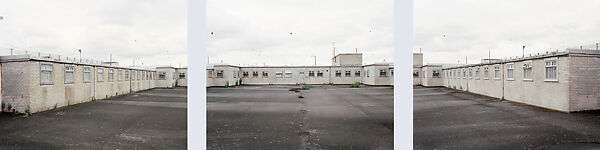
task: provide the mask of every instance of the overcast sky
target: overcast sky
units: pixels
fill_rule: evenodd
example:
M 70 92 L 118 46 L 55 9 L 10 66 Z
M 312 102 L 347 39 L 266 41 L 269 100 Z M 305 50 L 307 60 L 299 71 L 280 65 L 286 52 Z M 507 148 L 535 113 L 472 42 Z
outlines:
M 211 63 L 225 63 L 237 65 L 247 64 L 252 65 L 314 65 L 314 55 L 317 59 L 317 65 L 331 65 L 332 51 L 333 42 L 335 42 L 336 54 L 354 52 L 358 47 L 358 52 L 363 54 L 363 64 L 386 61 L 391 62 L 393 57 L 393 1 L 388 0 L 373 1 L 369 0 L 254 0 L 207 0 L 207 28 L 208 33 L 207 50 Z
M 108 60 L 111 52 L 114 60 L 119 61 L 123 67 L 131 65 L 134 58 L 138 66 L 143 61 L 144 65 L 158 65 L 187 66 L 187 12 L 186 7 L 187 0 L 172 0 L 168 1 L 158 0 L 57 0 L 50 1 L 41 0 L 5 0 L 0 2 L 0 16 L 4 16 L 0 23 L 0 50 L 3 54 L 9 49 L 36 51 L 79 57 L 78 49 L 82 49 L 82 56 L 99 60 Z
M 481 58 L 488 58 L 488 50 L 491 50 L 491 58 L 502 58 L 522 56 L 522 46 L 526 46 L 525 51 L 526 55 L 541 53 L 548 51 L 564 50 L 566 48 L 579 48 L 581 44 L 584 48 L 595 49 L 595 43 L 600 41 L 600 8 L 600 1 L 592 0 L 567 1 L 563 0 L 488 0 L 484 1 L 472 0 L 414 0 L 414 33 L 415 43 L 413 51 L 417 52 L 421 47 L 424 54 L 424 63 L 456 63 L 459 58 L 461 63 L 465 63 L 465 59 L 467 55 L 470 63 L 479 63 Z

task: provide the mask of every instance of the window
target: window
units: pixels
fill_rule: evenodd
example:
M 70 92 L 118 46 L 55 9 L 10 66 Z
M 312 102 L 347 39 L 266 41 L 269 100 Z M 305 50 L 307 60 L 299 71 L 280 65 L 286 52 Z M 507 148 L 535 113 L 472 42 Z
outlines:
M 136 71 L 137 73 L 136 72 L 137 76 L 136 80 L 140 80 L 141 74 L 141 72 L 140 71 Z
M 463 69 L 462 68 L 463 78 L 466 78 L 467 74 L 466 75 L 466 71 L 467 70 Z
M 98 68 L 97 71 L 97 77 L 98 79 L 96 80 L 100 82 L 103 81 L 103 69 L 102 68 Z
M 166 72 L 159 72 L 159 79 L 164 80 L 166 79 Z M 217 71 L 217 77 L 222 78 L 223 76 L 223 71 Z
M 475 78 L 479 79 L 480 75 L 479 77 L 479 73 L 480 67 L 477 67 L 475 71 Z
M 223 75 L 224 71 L 222 70 L 217 70 L 217 72 L 216 77 L 219 78 L 223 78 L 224 74 Z M 159 72 L 159 79 L 161 79 L 161 73 L 162 75 L 163 80 L 164 78 L 164 72 Z
M 390 69 L 391 76 L 395 75 L 394 74 L 394 69 Z
M 435 70 L 434 70 L 432 74 L 433 77 L 440 77 L 440 75 L 439 71 Z
M 386 69 L 380 69 L 380 77 L 384 77 L 388 75 L 387 74 Z
M 469 70 L 468 74 L 469 72 L 469 78 L 472 78 L 473 77 L 472 72 L 472 68 L 467 69 Z
M 500 79 L 500 66 L 499 65 L 495 65 L 494 68 L 494 79 Z
M 65 69 L 65 83 L 74 83 L 74 66 L 66 66 Z
M 314 75 L 314 71 L 309 71 L 309 77 L 313 77 Z
M 210 70 L 208 72 L 208 77 L 211 78 L 213 77 L 213 72 L 214 71 Z
M 89 67 L 84 67 L 83 72 L 83 82 L 90 82 L 91 80 L 91 68 Z
M 253 72 L 253 77 L 258 77 L 258 72 L 256 71 Z
M 532 61 L 527 61 L 523 62 L 523 80 L 533 80 L 532 63 Z
M 283 71 L 276 71 L 275 76 L 277 78 L 281 78 L 283 73 L 281 72 Z
M 179 79 L 185 79 L 186 76 L 185 73 L 179 73 Z
M 506 64 L 507 69 L 506 76 L 507 80 L 514 80 L 514 63 L 508 63 L 510 64 Z
M 419 77 L 419 72 L 413 72 L 413 78 L 415 78 Z
M 361 76 L 360 71 L 355 71 L 355 75 L 356 77 L 360 77 Z
M 368 78 L 369 76 L 370 78 L 370 70 L 367 70 L 366 74 Z
M 545 81 L 558 81 L 558 76 L 557 63 L 557 59 L 548 59 L 550 60 L 545 60 Z
M 285 77 L 287 78 L 291 78 L 292 77 L 292 73 L 291 70 L 286 70 L 285 73 Z
M 41 64 L 41 84 L 53 84 L 53 65 L 51 64 Z
M 488 79 L 489 75 L 489 68 L 488 67 L 484 67 L 484 79 Z
M 127 70 L 125 72 L 125 80 L 129 80 L 129 76 L 130 78 L 129 73 L 131 71 Z
M 317 71 L 317 77 L 323 77 L 323 72 L 321 71 Z
M 336 71 L 335 73 L 336 75 L 334 76 L 338 77 L 341 77 L 341 72 L 340 71 Z
M 113 69 L 109 69 L 108 74 L 108 81 L 111 82 L 113 81 L 114 77 L 114 70 Z
M 345 77 L 350 77 L 351 75 L 351 71 L 345 71 Z
M 233 74 L 233 78 L 238 78 L 236 77 L 240 74 L 236 71 L 233 71 L 232 74 Z
M 121 81 L 122 79 L 122 70 L 119 69 L 118 72 L 118 81 Z
M 263 70 L 262 75 L 265 79 L 266 78 L 268 77 L 268 72 L 264 71 Z
M 249 73 L 245 71 L 244 73 L 243 71 L 243 77 L 248 77 L 249 75 Z

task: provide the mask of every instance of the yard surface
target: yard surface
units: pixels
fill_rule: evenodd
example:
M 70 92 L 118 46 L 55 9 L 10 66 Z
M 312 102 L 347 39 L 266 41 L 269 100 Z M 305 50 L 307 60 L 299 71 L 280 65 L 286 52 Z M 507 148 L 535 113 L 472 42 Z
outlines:
M 112 149 L 187 149 L 187 88 L 179 88 L 175 89 L 154 89 L 113 98 L 88 102 L 37 113 L 30 117 L 14 116 L 4 113 L 0 118 L 0 149 Z
M 345 149 L 349 150 L 378 149 L 393 149 L 393 87 L 372 87 L 348 88 L 350 85 L 322 86 L 318 85 L 306 90 L 300 90 L 300 92 L 288 91 L 292 88 L 296 88 L 300 86 L 243 86 L 231 88 L 207 88 L 207 149 L 261 149 L 265 150 L 274 149 Z
M 414 137 L 414 149 L 558 149 L 600 149 L 600 112 L 592 112 L 563 113 L 524 104 L 466 93 L 445 88 L 433 88 L 413 87 L 414 101 Z

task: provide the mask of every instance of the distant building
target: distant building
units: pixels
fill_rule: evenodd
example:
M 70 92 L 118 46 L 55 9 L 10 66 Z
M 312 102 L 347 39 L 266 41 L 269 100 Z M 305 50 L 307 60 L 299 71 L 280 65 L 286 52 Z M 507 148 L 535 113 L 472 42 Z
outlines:
M 207 67 L 207 87 L 219 86 L 251 85 L 268 85 L 291 84 L 352 84 L 356 82 L 367 85 L 380 85 L 393 86 L 393 67 L 392 63 L 378 63 L 367 65 L 362 65 L 362 53 L 343 53 L 332 57 L 332 66 L 256 66 L 244 67 L 222 64 L 212 64 Z

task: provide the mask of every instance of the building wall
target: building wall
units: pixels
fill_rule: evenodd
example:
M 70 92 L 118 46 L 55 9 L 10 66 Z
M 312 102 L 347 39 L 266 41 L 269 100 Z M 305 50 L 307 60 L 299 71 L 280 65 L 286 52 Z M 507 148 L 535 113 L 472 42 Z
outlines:
M 393 85 L 393 77 L 390 70 L 389 65 L 368 65 L 364 67 L 364 73 L 369 72 L 368 76 L 365 75 L 363 80 L 363 84 L 372 85 Z M 381 69 L 386 70 L 386 74 L 385 76 L 381 76 L 380 74 L 380 70 L 383 70 Z
M 9 63 L 1 63 L 2 75 L 2 89 L 2 101 L 6 106 L 11 105 L 11 107 L 22 113 L 29 105 L 31 97 L 30 94 L 30 82 L 31 71 L 29 67 L 29 62 L 11 62 Z M 5 107 L 3 111 L 12 111 Z M 5 88 L 9 86 L 11 88 Z
M 422 76 L 422 85 L 425 86 L 443 86 L 442 81 L 443 83 L 442 74 L 442 67 L 440 66 L 426 66 L 422 68 L 422 74 L 419 75 Z M 433 76 L 433 72 L 436 71 L 440 74 L 437 76 Z
M 422 76 L 423 72 L 422 69 L 424 68 L 420 67 L 417 67 L 413 66 L 413 85 L 422 85 Z M 415 71 L 418 75 L 416 76 L 414 75 Z
M 569 86 L 569 97 L 571 100 L 569 103 L 570 106 L 569 111 L 591 110 L 600 109 L 600 78 L 598 77 L 600 74 L 600 67 L 595 64 L 600 64 L 600 58 L 596 55 L 571 55 L 569 61 L 569 72 L 568 76 Z
M 421 53 L 413 53 L 413 66 L 415 66 L 419 67 L 423 66 L 423 54 Z
M 512 101 L 519 102 L 542 107 L 566 112 L 573 111 L 569 109 L 569 74 L 570 70 L 569 61 L 571 57 L 557 57 L 558 61 L 558 81 L 545 81 L 545 64 L 544 60 L 549 58 L 543 58 L 527 60 L 514 61 L 509 63 L 514 63 L 514 80 L 508 80 L 506 76 L 507 72 L 507 63 L 483 64 L 460 67 L 449 69 L 444 69 L 444 71 L 457 72 L 457 75 L 447 75 L 443 77 L 444 86 L 456 89 L 497 98 L 503 98 Z M 523 80 L 523 70 L 522 66 L 524 61 L 532 61 L 533 80 Z M 500 68 L 500 79 L 494 79 L 494 68 L 497 64 Z M 486 79 L 484 75 L 485 67 L 489 67 L 489 75 Z M 476 68 L 480 68 L 479 77 L 476 74 Z M 472 72 L 472 76 L 469 78 L 469 68 Z M 463 70 L 466 74 L 466 78 L 463 74 Z
M 187 68 L 178 68 L 176 69 L 177 75 L 177 80 L 178 86 L 187 86 L 187 80 L 188 76 L 187 72 Z M 180 74 L 183 73 L 184 77 L 182 78 L 178 75 Z
M 212 78 L 211 75 L 207 75 L 207 83 L 207 87 L 218 86 L 225 86 L 227 82 L 228 84 L 229 82 L 229 86 L 235 86 L 236 81 L 239 81 L 239 77 L 234 77 L 234 72 L 238 72 L 241 70 L 237 67 L 235 67 L 222 65 L 220 66 L 214 66 L 212 74 Z M 217 77 L 217 71 L 223 71 L 223 77 Z M 209 70 L 207 70 L 207 74 L 209 73 Z
M 23 60 L 25 61 L 11 61 L 2 63 L 2 71 L 3 87 L 12 87 L 10 88 L 2 88 L 2 98 L 7 100 L 2 102 L 12 105 L 19 112 L 23 113 L 29 108 L 32 113 L 90 101 L 94 99 L 101 99 L 113 96 L 129 93 L 132 86 L 130 86 L 130 81 L 124 79 L 125 72 L 123 72 L 122 80 L 118 80 L 118 70 L 128 70 L 123 68 L 95 66 L 46 61 Z M 52 65 L 52 83 L 41 83 L 41 64 L 48 64 Z M 74 81 L 71 83 L 65 83 L 65 66 L 74 66 Z M 90 82 L 83 82 L 83 68 L 90 67 L 91 71 L 90 76 Z M 154 88 L 151 80 L 145 80 L 140 84 L 139 90 Z M 103 68 L 104 80 L 101 82 L 97 82 L 97 69 Z M 114 80 L 109 82 L 108 78 L 108 69 L 114 69 Z M 6 108 L 5 111 L 11 111 Z
M 361 66 L 362 64 L 362 54 L 360 53 L 347 53 L 345 54 L 340 54 L 336 56 L 335 57 L 335 61 L 331 64 L 334 66 Z
M 170 88 L 174 86 L 175 86 L 176 77 L 175 74 L 176 72 L 174 68 L 170 67 L 160 67 L 156 68 L 156 70 L 157 74 L 156 87 L 166 88 Z M 159 75 L 162 72 L 166 73 L 165 74 L 165 78 L 161 79 Z M 136 83 L 140 85 L 139 80 L 136 80 Z M 141 84 L 140 86 L 142 86 Z

